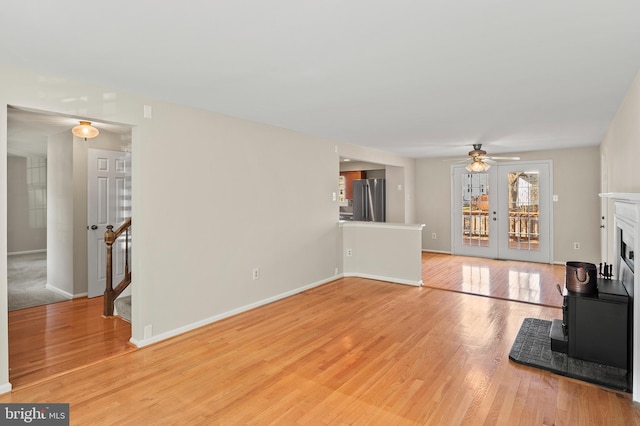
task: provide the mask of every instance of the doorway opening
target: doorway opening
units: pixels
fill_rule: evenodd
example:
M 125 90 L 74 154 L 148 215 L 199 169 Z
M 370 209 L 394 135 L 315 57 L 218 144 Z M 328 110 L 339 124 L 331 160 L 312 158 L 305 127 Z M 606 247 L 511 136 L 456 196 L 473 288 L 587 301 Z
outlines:
M 34 319 L 42 309 L 58 313 L 64 310 L 38 305 L 58 302 L 78 306 L 77 301 L 86 300 L 88 275 L 87 236 L 87 153 L 90 147 L 115 150 L 129 154 L 131 150 L 131 127 L 123 124 L 92 122 L 101 131 L 98 138 L 86 140 L 73 136 L 71 130 L 83 117 L 72 117 L 13 106 L 7 106 L 7 164 L 11 164 L 8 177 L 7 207 L 8 225 L 7 246 L 9 271 L 7 277 L 8 297 L 10 309 L 9 322 L 10 382 L 14 381 L 19 356 L 28 353 L 19 349 L 20 341 L 16 332 L 20 315 L 28 311 Z M 12 303 L 12 291 L 16 282 L 14 271 L 20 268 L 39 278 L 42 289 L 54 297 L 41 303 L 33 296 L 30 305 Z M 52 351 L 45 346 L 55 340 L 58 350 L 65 344 L 49 329 L 45 338 L 41 339 L 43 348 L 29 347 L 29 353 L 40 358 L 29 359 L 31 365 L 43 365 Z M 102 345 L 89 346 L 82 343 L 85 336 L 73 336 L 75 343 L 70 352 L 94 351 Z M 69 323 L 71 329 L 82 329 L 90 319 L 76 314 Z M 119 331 L 118 338 L 127 347 L 131 325 L 125 322 L 125 332 Z M 34 325 L 33 333 L 43 332 L 51 321 L 48 316 L 46 321 Z M 11 264 L 22 255 L 27 258 L 12 270 Z M 101 317 L 98 311 L 98 321 L 114 321 Z M 94 359 L 98 351 L 85 359 Z M 111 351 L 102 356 L 111 356 Z M 24 163 L 24 167 L 13 167 Z

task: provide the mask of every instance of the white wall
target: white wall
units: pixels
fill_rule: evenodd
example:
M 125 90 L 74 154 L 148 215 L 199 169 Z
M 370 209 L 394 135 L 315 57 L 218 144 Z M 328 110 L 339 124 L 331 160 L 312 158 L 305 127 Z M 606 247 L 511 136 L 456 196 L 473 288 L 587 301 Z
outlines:
M 332 193 L 337 191 L 339 156 L 356 152 L 361 160 L 403 167 L 407 195 L 404 200 L 405 222 L 413 220 L 414 161 L 390 154 L 312 137 L 295 132 L 111 90 L 7 67 L 0 65 L 0 155 L 4 167 L 6 163 L 6 106 L 10 105 L 132 126 L 133 213 L 135 244 L 132 262 L 133 284 L 132 332 L 134 341 L 144 344 L 325 281 L 332 279 L 342 262 L 337 221 L 338 203 L 332 200 Z M 0 369 L 0 392 L 8 381 L 6 298 L 6 239 L 0 239 Z M 6 235 L 6 208 L 0 208 L 0 235 Z M 0 172 L 0 199 L 6 199 L 6 174 Z M 144 105 L 152 106 L 153 118 L 143 119 Z M 252 280 L 252 270 L 260 267 L 260 280 Z
M 386 200 L 388 208 L 387 207 L 386 222 L 393 223 L 405 223 L 406 212 L 405 208 L 404 199 L 406 193 L 405 188 L 405 172 L 403 167 L 387 166 L 385 171 L 386 179 Z
M 510 153 L 509 156 L 520 156 L 522 160 L 553 160 L 553 194 L 558 195 L 559 201 L 554 203 L 553 236 L 554 262 L 561 263 L 572 260 L 579 260 L 596 263 L 602 261 L 600 253 L 600 201 L 598 195 L 600 191 L 600 159 L 598 147 L 581 148 Z M 428 250 L 446 252 L 451 252 L 451 165 L 454 159 L 433 158 L 417 160 L 416 179 L 418 183 L 418 202 L 416 207 L 419 222 L 425 224 L 423 235 L 423 249 Z M 573 242 L 580 242 L 581 250 L 573 250 Z M 435 231 L 437 239 L 431 239 Z
M 344 272 L 344 276 L 356 276 L 397 283 L 418 286 L 422 285 L 422 270 L 421 241 L 422 225 L 416 224 L 406 224 L 344 221 L 339 225 L 342 230 Z
M 600 151 L 602 162 L 601 192 L 640 193 L 640 174 L 636 165 L 640 155 L 640 71 L 634 80 L 609 128 L 601 146 Z M 613 201 L 609 200 L 604 203 L 603 215 L 606 219 L 606 230 L 613 230 L 613 218 L 614 212 Z M 613 263 L 614 250 L 613 245 L 613 232 L 607 232 L 605 244 L 609 263 Z
M 73 252 L 74 217 L 73 210 L 73 150 L 72 139 L 69 134 L 60 134 L 49 137 L 47 148 L 47 157 L 48 161 L 47 174 L 47 211 L 47 284 L 64 293 L 69 295 L 73 294 L 73 285 L 74 281 L 73 270 L 74 261 Z

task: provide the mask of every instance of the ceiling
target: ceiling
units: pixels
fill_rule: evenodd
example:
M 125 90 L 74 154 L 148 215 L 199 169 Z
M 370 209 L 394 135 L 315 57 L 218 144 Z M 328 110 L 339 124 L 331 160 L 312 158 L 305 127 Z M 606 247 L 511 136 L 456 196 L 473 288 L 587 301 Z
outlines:
M 60 0 L 53 2 L 17 1 L 3 4 L 0 16 L 0 59 L 2 63 L 300 131 L 304 133 L 419 158 L 467 154 L 473 143 L 480 143 L 491 154 L 599 144 L 640 67 L 640 3 L 636 0 L 581 0 L 518 2 L 507 0 L 406 0 L 388 1 L 376 0 L 324 1 L 274 0 L 160 2 L 120 0 L 98 2 Z

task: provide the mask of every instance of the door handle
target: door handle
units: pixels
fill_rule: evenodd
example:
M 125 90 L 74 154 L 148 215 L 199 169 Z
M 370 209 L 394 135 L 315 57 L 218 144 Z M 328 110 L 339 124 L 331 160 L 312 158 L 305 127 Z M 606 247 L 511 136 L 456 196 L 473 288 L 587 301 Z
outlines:
M 95 230 L 99 228 L 98 227 L 97 225 L 93 225 L 89 226 L 91 227 L 87 226 L 87 229 Z

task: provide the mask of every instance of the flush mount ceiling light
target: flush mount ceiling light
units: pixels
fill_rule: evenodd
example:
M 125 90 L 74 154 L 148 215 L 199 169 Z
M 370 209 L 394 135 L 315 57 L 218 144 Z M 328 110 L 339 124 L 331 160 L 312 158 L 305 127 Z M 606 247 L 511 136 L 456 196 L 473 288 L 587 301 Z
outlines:
M 74 135 L 85 139 L 85 141 L 90 138 L 93 138 L 99 135 L 99 130 L 91 125 L 91 122 L 85 121 L 80 121 L 80 124 L 72 129 L 73 136 Z

